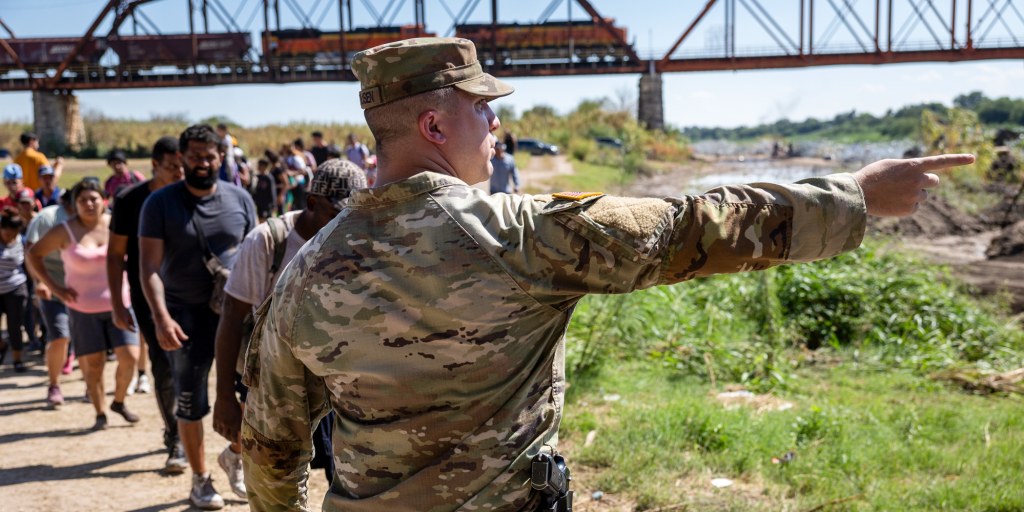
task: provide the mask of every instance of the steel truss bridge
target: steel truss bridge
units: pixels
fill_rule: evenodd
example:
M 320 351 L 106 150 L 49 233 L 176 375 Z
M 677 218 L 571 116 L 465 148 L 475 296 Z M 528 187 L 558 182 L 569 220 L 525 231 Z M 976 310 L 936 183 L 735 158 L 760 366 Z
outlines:
M 475 40 L 486 68 L 497 76 L 543 76 L 787 68 L 814 66 L 1024 58 L 1024 4 L 1022 0 L 792 0 L 780 10 L 780 2 L 761 0 L 707 0 L 703 2 L 679 2 L 679 8 L 664 14 L 679 19 L 680 35 L 668 50 L 641 56 L 626 27 L 617 26 L 611 10 L 624 4 L 610 0 L 552 0 L 533 22 L 511 27 L 529 34 L 562 31 L 562 36 L 540 44 L 508 46 L 496 34 Z M 45 91 L 355 80 L 348 66 L 358 33 L 381 31 L 399 21 L 416 34 L 451 35 L 465 29 L 471 17 L 487 10 L 480 0 L 467 0 L 460 6 L 452 5 L 459 0 L 412 0 L 413 19 L 399 19 L 408 0 L 254 0 L 187 0 L 164 0 L 182 2 L 188 21 L 188 32 L 176 32 L 179 55 L 167 62 L 133 58 L 82 59 L 85 52 L 103 41 L 113 47 L 119 39 L 136 41 L 144 55 L 148 51 L 144 44 L 171 38 L 147 13 L 155 0 L 109 0 L 83 34 L 60 38 L 22 39 L 0 18 L 0 56 L 0 91 Z M 271 33 L 290 30 L 282 25 L 282 11 L 299 21 L 291 33 L 333 33 L 337 51 L 310 55 L 276 55 L 268 43 Z M 220 34 L 253 32 L 239 25 L 243 20 L 262 21 L 255 44 L 245 48 L 245 55 L 203 57 L 203 42 Z M 61 42 L 61 59 L 41 64 L 28 62 L 26 41 Z M 509 1 L 490 0 L 487 21 L 472 24 L 484 33 L 499 34 L 511 24 L 501 21 L 501 6 Z M 446 11 L 452 22 L 451 27 L 428 27 L 425 14 L 428 6 Z M 355 10 L 375 21 L 370 26 L 356 27 L 353 22 Z M 604 42 L 587 47 L 580 43 L 585 30 Z M 564 6 L 568 20 L 549 21 Z M 331 29 L 319 29 L 328 20 L 339 23 Z M 695 41 L 702 26 L 706 35 L 704 41 Z M 793 11 L 783 19 L 780 11 Z

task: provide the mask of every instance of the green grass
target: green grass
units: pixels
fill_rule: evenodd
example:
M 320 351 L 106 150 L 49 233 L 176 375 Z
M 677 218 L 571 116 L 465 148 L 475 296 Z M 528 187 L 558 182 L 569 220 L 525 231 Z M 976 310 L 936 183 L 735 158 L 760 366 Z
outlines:
M 636 176 L 625 172 L 620 168 L 573 160 L 572 163 L 575 173 L 570 175 L 558 176 L 551 180 L 553 190 L 598 191 L 610 193 L 617 193 L 634 180 Z
M 86 177 L 98 177 L 102 184 L 113 172 L 103 159 L 87 159 L 65 158 L 64 169 L 57 185 L 68 190 L 73 187 L 77 182 Z M 129 158 L 129 168 L 142 174 L 148 179 L 152 174 L 151 160 L 142 158 Z
M 973 396 L 942 385 L 909 371 L 857 363 L 852 350 L 845 349 L 829 353 L 844 361 L 827 367 L 811 366 L 796 369 L 788 390 L 777 395 L 794 405 L 789 411 L 756 413 L 748 407 L 728 411 L 713 398 L 715 392 L 705 380 L 635 362 L 603 370 L 599 375 L 572 381 L 561 433 L 575 471 L 586 475 L 584 495 L 596 490 L 634 500 L 638 510 L 683 503 L 701 510 L 801 510 L 849 497 L 860 497 L 827 510 L 1024 510 L 1024 418 L 1019 397 Z M 712 492 L 711 477 L 733 478 L 737 486 Z M 796 455 L 790 463 L 774 464 L 770 461 L 791 451 Z M 591 446 L 583 447 L 584 439 L 591 430 L 599 432 Z M 602 398 L 614 392 L 622 398 L 611 403 Z
M 872 241 L 857 251 L 819 263 L 787 266 L 759 273 L 718 276 L 619 296 L 590 296 L 581 301 L 567 335 L 567 364 L 570 386 L 562 435 L 573 463 L 581 467 L 583 492 L 598 490 L 628 499 L 640 510 L 683 504 L 697 510 L 807 510 L 827 503 L 827 510 L 1024 510 L 1024 416 L 1018 395 L 977 396 L 931 378 L 937 369 L 1003 371 L 1024 366 L 1024 334 L 997 299 L 976 300 L 944 269 L 901 254 L 881 250 L 882 244 Z M 757 413 L 749 409 L 725 410 L 712 396 L 730 384 L 792 402 L 790 411 Z M 709 484 L 713 476 L 734 479 L 736 486 L 715 491 Z M 770 460 L 792 451 L 797 457 L 788 464 L 772 464 Z M 586 448 L 584 441 L 589 431 L 598 430 L 597 442 Z M 609 394 L 621 395 L 620 401 L 604 401 Z

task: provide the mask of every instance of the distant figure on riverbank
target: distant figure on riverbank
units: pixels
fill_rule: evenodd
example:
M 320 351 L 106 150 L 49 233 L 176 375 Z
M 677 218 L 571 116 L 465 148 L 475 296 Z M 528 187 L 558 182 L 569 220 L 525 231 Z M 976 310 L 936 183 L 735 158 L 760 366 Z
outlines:
M 505 152 L 510 155 L 514 155 L 517 150 L 517 138 L 512 131 L 506 131 L 503 140 L 505 147 Z
M 520 189 L 520 175 L 514 159 L 512 155 L 507 153 L 505 144 L 499 142 L 494 145 L 495 155 L 491 160 L 493 171 L 490 178 L 490 193 L 519 193 Z

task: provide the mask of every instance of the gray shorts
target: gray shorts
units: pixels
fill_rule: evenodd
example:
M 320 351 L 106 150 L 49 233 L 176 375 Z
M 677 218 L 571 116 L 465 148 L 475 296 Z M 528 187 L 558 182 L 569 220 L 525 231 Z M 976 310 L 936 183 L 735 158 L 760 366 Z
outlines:
M 82 356 L 130 345 L 139 346 L 139 340 L 136 333 L 119 329 L 113 325 L 112 312 L 96 313 L 83 313 L 68 308 L 72 330 L 72 338 L 77 356 Z
M 68 310 L 63 302 L 55 300 L 40 300 L 40 310 L 43 318 L 42 318 L 46 331 L 46 342 L 48 343 L 57 339 L 70 337 L 69 320 Z

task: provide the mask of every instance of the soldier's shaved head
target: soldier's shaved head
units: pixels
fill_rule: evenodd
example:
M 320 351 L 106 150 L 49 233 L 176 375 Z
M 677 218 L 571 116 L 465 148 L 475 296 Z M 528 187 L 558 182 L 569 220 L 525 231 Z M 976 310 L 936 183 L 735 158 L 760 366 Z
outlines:
M 430 110 L 446 111 L 454 106 L 459 94 L 453 87 L 446 87 L 400 99 L 372 109 L 365 110 L 365 119 L 374 137 L 378 153 L 386 153 L 389 142 L 407 137 L 417 132 L 417 121 L 420 114 L 425 111 Z

